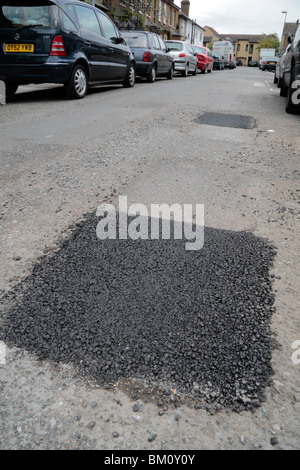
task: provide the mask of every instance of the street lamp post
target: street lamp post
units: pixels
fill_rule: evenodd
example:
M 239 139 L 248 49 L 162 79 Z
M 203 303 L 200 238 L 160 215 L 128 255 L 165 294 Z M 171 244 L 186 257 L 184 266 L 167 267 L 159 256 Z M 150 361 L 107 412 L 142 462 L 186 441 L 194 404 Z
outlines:
M 281 50 L 282 48 L 284 36 L 284 31 L 286 22 L 287 14 L 288 12 L 284 10 L 285 11 L 280 12 L 283 14 L 285 14 L 285 17 L 284 22 L 282 35 L 281 42 Z

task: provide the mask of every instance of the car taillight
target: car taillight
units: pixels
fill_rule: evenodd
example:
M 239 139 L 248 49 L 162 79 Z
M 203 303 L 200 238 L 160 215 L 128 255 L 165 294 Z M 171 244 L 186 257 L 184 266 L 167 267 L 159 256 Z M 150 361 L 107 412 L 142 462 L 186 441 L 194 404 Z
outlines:
M 202 54 L 198 54 L 198 57 L 200 60 L 204 60 L 204 56 Z
M 186 53 L 180 53 L 179 55 L 179 59 L 180 58 L 186 57 Z
M 50 56 L 67 56 L 62 36 L 55 36 L 52 42 L 50 54 Z
M 148 62 L 152 61 L 151 60 L 151 52 L 144 52 L 143 61 Z

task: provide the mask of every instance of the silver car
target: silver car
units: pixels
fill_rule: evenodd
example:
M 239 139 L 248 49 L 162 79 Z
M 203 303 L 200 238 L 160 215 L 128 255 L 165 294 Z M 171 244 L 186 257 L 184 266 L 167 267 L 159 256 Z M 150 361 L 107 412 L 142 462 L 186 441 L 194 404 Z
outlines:
M 198 69 L 198 63 L 197 54 L 194 53 L 190 45 L 184 41 L 174 40 L 166 40 L 165 43 L 168 49 L 171 56 L 173 56 L 174 62 L 174 71 L 181 72 L 182 76 L 187 77 L 190 72 L 194 75 L 197 75 Z

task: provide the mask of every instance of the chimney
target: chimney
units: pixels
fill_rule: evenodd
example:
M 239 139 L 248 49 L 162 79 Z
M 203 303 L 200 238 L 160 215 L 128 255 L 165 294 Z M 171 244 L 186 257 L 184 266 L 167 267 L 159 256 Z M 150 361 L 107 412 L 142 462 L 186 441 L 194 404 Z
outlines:
M 188 17 L 189 17 L 190 3 L 190 1 L 188 0 L 182 0 L 181 3 L 181 9 L 182 13 Z

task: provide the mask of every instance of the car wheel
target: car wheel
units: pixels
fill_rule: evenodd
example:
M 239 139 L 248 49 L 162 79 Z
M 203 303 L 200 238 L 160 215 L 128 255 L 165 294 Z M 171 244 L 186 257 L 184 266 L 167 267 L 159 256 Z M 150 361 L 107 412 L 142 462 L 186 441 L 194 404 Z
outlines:
M 169 80 L 172 80 L 173 78 L 174 70 L 172 65 L 167 75 L 167 79 Z
M 154 83 L 156 79 L 156 67 L 157 66 L 153 65 L 150 71 L 147 76 L 147 81 L 150 83 Z
M 207 70 L 208 73 L 211 73 L 212 71 L 212 69 Z
M 5 83 L 6 87 L 6 97 L 14 95 L 18 89 L 18 84 L 11 82 L 7 82 Z
M 74 67 L 69 80 L 65 85 L 65 90 L 68 97 L 72 99 L 80 99 L 84 98 L 87 92 L 88 87 L 87 72 L 83 65 L 78 65 Z
M 195 68 L 193 72 L 193 75 L 196 76 L 198 72 L 198 63 L 197 65 L 196 63 Z
M 274 82 L 273 80 L 274 84 L 276 84 L 278 83 L 277 75 L 276 77 L 276 71 L 274 77 Z
M 185 67 L 185 69 L 182 73 L 183 78 L 184 77 L 187 77 L 189 72 L 189 64 L 187 63 Z
M 206 65 L 204 69 L 201 69 L 201 73 L 204 74 L 205 74 L 207 70 L 207 66 Z
M 134 86 L 135 82 L 136 75 L 135 74 L 135 67 L 133 63 L 131 63 L 128 70 L 127 75 L 123 83 L 123 86 L 126 88 L 130 88 Z
M 300 91 L 300 86 L 295 84 L 296 83 L 295 76 L 295 69 L 293 69 L 291 73 L 291 78 L 289 86 L 287 92 L 286 102 L 285 109 L 287 113 L 292 114 L 300 114 L 300 101 L 299 97 Z M 298 93 L 297 95 L 297 91 L 298 89 Z

